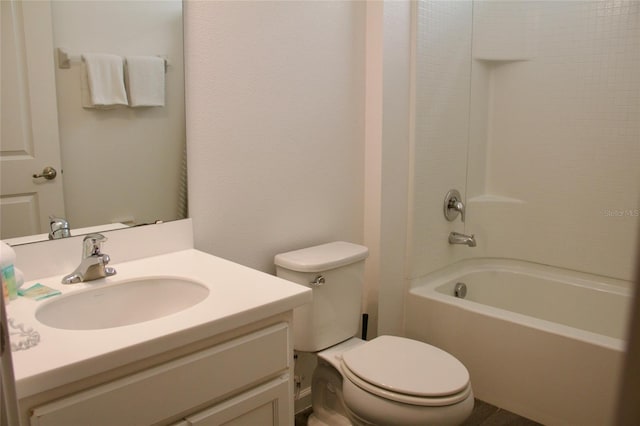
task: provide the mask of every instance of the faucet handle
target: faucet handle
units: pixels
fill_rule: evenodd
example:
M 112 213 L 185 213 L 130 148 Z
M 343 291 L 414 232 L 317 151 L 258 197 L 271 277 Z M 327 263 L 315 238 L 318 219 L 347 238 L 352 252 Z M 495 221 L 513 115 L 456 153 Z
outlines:
M 49 221 L 50 231 L 47 237 L 51 240 L 54 239 L 70 237 L 71 235 L 68 221 L 62 217 L 58 217 L 54 215 L 49 215 Z
M 83 259 L 92 256 L 96 256 L 101 254 L 101 249 L 102 243 L 106 242 L 107 238 L 103 235 L 98 233 L 93 233 L 85 236 L 83 240 Z
M 453 208 L 459 212 L 461 217 L 461 221 L 464 222 L 465 222 L 465 206 L 463 202 L 459 200 L 458 201 L 453 203 Z

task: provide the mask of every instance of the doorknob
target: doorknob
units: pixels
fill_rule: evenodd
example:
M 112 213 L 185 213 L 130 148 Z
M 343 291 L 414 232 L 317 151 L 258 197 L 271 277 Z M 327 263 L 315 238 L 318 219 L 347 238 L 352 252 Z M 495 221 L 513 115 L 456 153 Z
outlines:
M 53 180 L 57 175 L 57 171 L 52 167 L 48 166 L 43 169 L 43 170 L 41 174 L 33 174 L 32 177 L 34 178 L 38 178 L 43 177 L 48 180 Z

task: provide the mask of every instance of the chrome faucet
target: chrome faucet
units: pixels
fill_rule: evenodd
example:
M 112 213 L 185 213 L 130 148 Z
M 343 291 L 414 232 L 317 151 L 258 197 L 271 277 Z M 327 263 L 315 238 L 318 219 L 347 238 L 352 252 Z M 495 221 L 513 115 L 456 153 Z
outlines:
M 83 240 L 83 252 L 82 261 L 75 271 L 70 274 L 65 276 L 62 280 L 62 284 L 69 284 L 94 280 L 108 276 L 116 275 L 116 270 L 112 267 L 106 267 L 110 260 L 109 255 L 101 253 L 101 245 L 108 239 L 101 234 L 96 233 L 85 236 Z
M 51 215 L 49 218 L 50 231 L 48 236 L 50 240 L 64 238 L 71 236 L 70 229 L 68 221 L 64 218 L 58 217 Z
M 468 235 L 455 232 L 450 232 L 448 240 L 450 244 L 461 244 L 466 245 L 470 247 L 476 247 L 476 241 L 474 235 Z

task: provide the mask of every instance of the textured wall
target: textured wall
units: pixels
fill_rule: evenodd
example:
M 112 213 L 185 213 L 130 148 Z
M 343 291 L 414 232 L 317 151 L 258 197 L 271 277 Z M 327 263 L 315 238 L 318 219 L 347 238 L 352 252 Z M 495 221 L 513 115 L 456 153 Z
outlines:
M 273 256 L 280 252 L 335 240 L 363 242 L 364 152 L 364 38 L 365 4 L 356 2 L 190 2 L 186 3 L 186 23 L 187 111 L 190 213 L 194 223 L 196 248 L 268 272 L 273 272 Z

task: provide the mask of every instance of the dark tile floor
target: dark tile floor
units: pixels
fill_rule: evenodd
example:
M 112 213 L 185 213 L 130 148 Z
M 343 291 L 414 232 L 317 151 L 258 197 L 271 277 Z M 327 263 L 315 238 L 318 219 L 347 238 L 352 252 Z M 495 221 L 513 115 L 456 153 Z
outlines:
M 513 413 L 487 403 L 476 399 L 473 411 L 470 417 L 464 422 L 462 426 L 542 426 L 538 423 L 517 415 Z M 295 426 L 306 426 L 308 417 L 311 413 L 311 409 L 307 411 L 297 414 L 295 418 Z
M 541 424 L 520 416 L 511 412 L 495 406 L 480 400 L 476 399 L 471 416 L 463 423 L 463 426 L 540 426 Z

